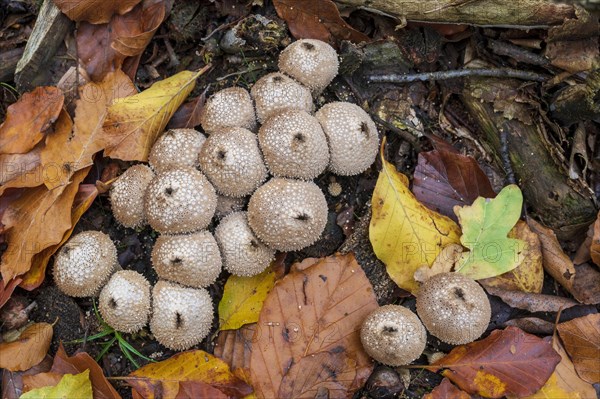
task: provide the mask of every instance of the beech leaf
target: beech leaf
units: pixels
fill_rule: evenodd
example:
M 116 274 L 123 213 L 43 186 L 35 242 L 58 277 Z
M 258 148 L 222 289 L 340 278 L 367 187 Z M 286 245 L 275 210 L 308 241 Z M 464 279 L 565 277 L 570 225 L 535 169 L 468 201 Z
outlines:
M 385 160 L 381 152 L 381 158 L 383 165 L 372 198 L 372 207 L 373 211 L 369 231 L 369 238 L 376 256 L 386 265 L 387 271 L 391 278 L 400 288 L 413 292 L 417 291 L 418 285 L 414 278 L 415 271 L 423 265 L 431 266 L 442 249 L 449 244 L 459 244 L 460 229 L 454 221 L 429 209 L 420 203 L 409 190 L 407 177 L 396 170 L 394 166 Z
M 0 368 L 5 368 L 11 371 L 24 371 L 36 365 L 42 361 L 48 352 L 53 333 L 53 328 L 51 324 L 45 323 L 34 323 L 26 328 L 20 335 L 16 341 L 0 343 Z
M 516 224 L 520 217 L 523 199 L 520 189 L 515 185 L 506 186 L 494 199 L 477 198 L 471 206 L 454 207 L 463 231 L 460 241 L 465 247 L 469 248 L 470 252 L 463 252 L 460 260 L 457 265 L 457 271 L 466 275 L 475 280 L 492 277 L 511 271 L 523 262 L 525 243 L 521 240 L 506 237 Z
M 577 372 L 582 379 L 590 383 L 596 383 L 600 382 L 600 362 L 599 358 L 600 350 L 600 314 L 591 314 L 586 316 L 577 318 L 563 323 L 558 324 L 557 328 L 566 350 L 570 356 Z
M 121 0 L 117 1 L 95 0 L 53 0 L 57 7 L 73 21 L 87 21 L 96 24 L 107 23 L 114 14 L 123 14 L 131 10 L 137 4 L 142 0 Z
M 89 399 L 93 399 L 92 386 L 89 378 L 90 370 L 86 370 L 81 373 L 76 375 L 68 374 L 64 374 L 56 386 L 51 386 L 34 389 L 22 395 L 19 399 L 43 399 L 66 398 Z
M 469 399 L 472 397 L 464 391 L 462 391 L 454 385 L 445 377 L 440 384 L 432 390 L 432 392 L 424 396 L 423 399 Z

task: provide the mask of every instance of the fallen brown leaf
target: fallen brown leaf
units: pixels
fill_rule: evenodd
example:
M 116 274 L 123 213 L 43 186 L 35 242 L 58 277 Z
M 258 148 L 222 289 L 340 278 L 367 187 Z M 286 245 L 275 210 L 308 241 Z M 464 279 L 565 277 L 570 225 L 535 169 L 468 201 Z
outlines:
M 563 297 L 541 294 L 529 293 L 521 291 L 507 290 L 499 287 L 485 286 L 486 291 L 490 294 L 501 298 L 503 302 L 514 308 L 526 310 L 533 313 L 538 312 L 557 312 L 575 306 L 579 305 L 579 303 L 572 299 Z
M 298 39 L 306 38 L 315 39 L 327 42 L 331 44 L 336 40 L 347 40 L 357 43 L 369 41 L 369 37 L 353 28 L 342 19 L 336 5 L 330 0 L 273 0 L 273 3 L 280 18 L 286 21 L 293 36 Z
M 561 359 L 560 355 L 553 350 L 551 344 L 533 335 L 525 333 L 516 327 L 509 327 L 504 330 L 495 330 L 488 337 L 481 340 L 454 348 L 449 354 L 432 364 L 434 370 L 446 368 L 442 374 L 468 393 L 475 394 L 490 398 L 499 398 L 512 395 L 519 397 L 535 394 L 546 382 Z
M 0 167 L 2 171 L 0 178 L 0 195 L 2 195 L 7 188 L 15 188 L 34 187 L 42 184 L 42 174 L 40 169 L 41 161 L 40 157 L 43 143 L 38 143 L 33 149 L 26 153 L 22 154 L 4 154 L 0 155 Z
M 449 217 L 457 222 L 457 217 L 453 210 L 456 205 L 460 206 L 471 205 L 477 197 L 494 198 L 496 195 L 487 176 L 483 172 L 474 158 L 441 149 L 419 153 L 418 160 L 414 175 L 413 188 L 413 193 L 418 200 L 430 209 Z
M 524 318 L 513 319 L 509 320 L 504 323 L 504 327 L 512 326 L 517 327 L 528 333 L 532 334 L 541 335 L 552 335 L 554 331 L 554 323 L 541 319 L 534 317 L 522 317 Z
M 365 382 L 373 367 L 372 362 L 364 351 L 360 342 L 359 334 L 361 323 L 370 312 L 378 307 L 371 285 L 353 255 L 336 255 L 318 260 L 313 266 L 298 267 L 278 282 L 268 296 L 264 304 L 259 318 L 256 338 L 253 342 L 250 363 L 251 380 L 258 397 L 314 397 L 319 389 L 328 388 L 330 398 L 344 398 L 349 396 Z M 307 265 L 316 261 L 309 259 Z
M 461 390 L 454 385 L 445 377 L 440 384 L 432 390 L 432 392 L 424 396 L 423 399 L 470 399 L 471 397 L 469 394 Z
M 206 98 L 206 89 L 203 94 L 188 101 L 181 105 L 177 111 L 174 114 L 167 125 L 167 129 L 186 128 L 193 128 L 196 126 L 200 125 L 200 118 L 202 109 L 203 109 Z
M 0 308 L 2 308 L 10 298 L 15 288 L 22 282 L 22 278 L 18 277 L 11 280 L 6 284 L 4 279 L 0 280 Z
M 86 21 L 94 24 L 107 23 L 114 14 L 124 14 L 129 11 L 142 0 L 124 0 L 116 1 L 94 0 L 81 0 L 77 1 L 69 0 L 53 0 L 57 7 L 73 21 Z
M 414 279 L 422 284 L 424 282 L 433 276 L 439 274 L 453 271 L 456 264 L 461 258 L 463 250 L 462 245 L 456 244 L 447 244 L 440 252 L 430 267 L 425 265 L 415 270 Z
M 24 371 L 36 365 L 42 361 L 48 352 L 53 333 L 53 328 L 51 324 L 45 323 L 34 323 L 25 329 L 20 335 L 16 341 L 0 343 L 0 368 L 4 368 L 13 371 Z
M 21 397 L 24 388 L 23 383 L 23 377 L 27 375 L 33 375 L 50 371 L 52 364 L 52 357 L 46 355 L 42 361 L 38 364 L 25 371 L 19 372 L 20 371 L 13 372 L 6 369 L 2 371 L 1 396 L 4 399 L 18 399 Z
M 244 325 L 236 330 L 222 330 L 220 331 L 215 344 L 214 354 L 228 364 L 231 370 L 234 374 L 245 382 L 250 383 L 250 357 L 252 344 L 256 337 L 257 325 L 254 323 Z
M 6 117 L 4 121 L 0 126 L 0 154 L 22 154 L 31 150 L 36 144 L 42 140 L 45 132 L 58 117 L 63 105 L 64 99 L 63 93 L 55 87 L 43 87 L 39 86 L 30 92 L 23 94 L 17 102 L 9 106 L 6 112 Z
M 590 255 L 593 261 L 596 265 L 600 266 L 600 214 L 599 212 L 598 217 L 593 226 L 593 234 L 592 241 L 590 247 Z
M 574 319 L 567 322 L 558 324 L 557 328 L 566 350 L 569 354 L 574 364 L 575 369 L 581 378 L 590 383 L 600 383 L 600 314 L 591 314 L 586 316 Z

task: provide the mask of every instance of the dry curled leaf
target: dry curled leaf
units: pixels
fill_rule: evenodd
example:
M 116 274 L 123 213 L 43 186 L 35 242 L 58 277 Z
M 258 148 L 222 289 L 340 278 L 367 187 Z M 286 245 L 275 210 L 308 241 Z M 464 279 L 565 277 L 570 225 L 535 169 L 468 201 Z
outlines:
M 362 322 L 369 313 L 378 307 L 371 285 L 353 255 L 344 255 L 337 255 L 321 259 L 314 264 L 302 270 L 295 269 L 277 283 L 266 299 L 258 321 L 256 337 L 252 344 L 250 367 L 251 379 L 257 397 L 284 397 L 289 398 L 314 397 L 319 390 L 328 389 L 330 398 L 347 398 L 365 382 L 373 367 L 372 362 L 364 351 L 360 342 L 359 333 Z
M 440 384 L 432 390 L 432 392 L 424 396 L 423 399 L 470 399 L 471 397 L 469 394 L 461 390 L 454 385 L 445 377 Z
M 501 298 L 505 303 L 514 308 L 526 310 L 533 313 L 538 312 L 558 312 L 579 304 L 578 302 L 570 298 L 542 294 L 530 293 L 521 291 L 507 290 L 500 287 L 490 286 L 485 286 L 486 291 L 490 294 Z
M 124 14 L 129 11 L 142 0 L 121 0 L 117 1 L 95 0 L 53 0 L 57 7 L 73 21 L 86 21 L 95 24 L 105 23 L 109 21 L 114 14 Z
M 24 371 L 36 365 L 42 361 L 48 352 L 53 333 L 53 328 L 51 324 L 45 323 L 34 323 L 25 329 L 15 341 L 11 342 L 4 342 L 0 343 L 0 368 L 4 368 L 13 371 Z
M 561 359 L 560 355 L 554 351 L 550 343 L 530 334 L 525 333 L 516 327 L 509 327 L 504 330 L 495 330 L 487 338 L 468 344 L 456 347 L 446 356 L 432 364 L 432 369 L 446 368 L 442 374 L 468 393 L 475 394 L 490 398 L 499 398 L 513 395 L 519 397 L 535 394 L 546 382 Z
M 369 37 L 353 28 L 342 19 L 336 5 L 330 0 L 274 0 L 273 3 L 279 16 L 286 21 L 293 36 L 298 39 L 306 38 L 315 39 L 331 43 L 335 40 L 347 40 L 357 43 L 368 41 Z
M 590 247 L 590 253 L 592 261 L 597 265 L 600 266 L 600 212 L 593 226 L 593 232 L 592 241 Z
M 566 350 L 570 356 L 577 372 L 582 379 L 590 383 L 600 383 L 600 314 L 591 314 L 589 315 L 558 324 L 557 329 Z

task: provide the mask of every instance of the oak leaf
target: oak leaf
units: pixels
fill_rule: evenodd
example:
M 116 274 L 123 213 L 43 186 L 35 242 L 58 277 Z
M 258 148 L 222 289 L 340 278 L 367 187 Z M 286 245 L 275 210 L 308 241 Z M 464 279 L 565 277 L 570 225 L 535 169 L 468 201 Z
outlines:
M 92 386 L 89 377 L 89 370 L 86 370 L 81 373 L 76 375 L 68 374 L 64 374 L 56 386 L 50 386 L 34 389 L 22 395 L 20 399 L 43 399 L 64 398 L 93 399 Z
M 551 344 L 533 335 L 525 333 L 516 327 L 509 327 L 504 330 L 494 330 L 488 337 L 481 340 L 454 348 L 449 354 L 432 364 L 430 368 L 434 370 L 445 368 L 442 374 L 463 390 L 470 394 L 475 394 L 490 398 L 500 398 L 504 396 L 515 396 L 520 397 L 533 394 L 539 390 L 551 376 L 556 366 L 561 361 L 561 356 L 553 350 Z
M 410 191 L 408 187 L 408 178 L 396 170 L 394 166 L 385 160 L 381 151 L 381 158 L 383 165 L 372 198 L 372 216 L 369 229 L 369 238 L 376 256 L 386 265 L 387 271 L 391 278 L 400 288 L 413 292 L 419 287 L 414 279 L 414 272 L 423 265 L 431 266 L 442 249 L 448 245 L 459 243 L 460 229 L 453 220 L 429 209 L 419 202 Z
M 365 317 L 378 306 L 372 287 L 353 255 L 336 255 L 318 260 L 309 259 L 276 283 L 263 305 L 252 344 L 250 363 L 251 380 L 257 397 L 276 398 L 314 397 L 320 389 L 328 388 L 330 398 L 346 398 L 363 385 L 372 370 L 373 364 L 362 348 L 359 335 L 361 325 Z
M 108 114 L 103 126 L 105 132 L 111 139 L 111 144 L 105 151 L 105 155 L 124 160 L 131 160 L 146 161 L 152 145 L 158 136 L 164 129 L 173 114 L 183 102 L 195 86 L 195 80 L 209 67 L 196 72 L 183 71 L 166 79 L 157 82 L 143 92 L 121 99 L 110 106 L 108 110 Z
M 53 326 L 47 323 L 34 323 L 26 328 L 14 342 L 4 342 L 0 343 L 0 368 L 5 368 L 12 371 L 24 371 L 34 366 L 42 361 L 48 352 L 53 333 Z
M 566 350 L 570 356 L 577 372 L 582 379 L 590 383 L 600 383 L 600 314 L 591 314 L 586 316 L 577 318 L 563 323 L 558 324 L 557 328 L 559 335 L 563 342 Z
M 114 14 L 124 14 L 131 10 L 131 9 L 142 0 L 121 0 L 117 1 L 95 0 L 53 0 L 57 7 L 73 21 L 86 21 L 95 24 L 105 23 L 109 21 Z

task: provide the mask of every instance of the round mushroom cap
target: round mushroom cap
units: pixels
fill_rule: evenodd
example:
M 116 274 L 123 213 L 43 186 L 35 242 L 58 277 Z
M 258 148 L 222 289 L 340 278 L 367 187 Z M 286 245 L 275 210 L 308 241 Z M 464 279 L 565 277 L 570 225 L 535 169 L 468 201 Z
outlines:
M 212 300 L 207 290 L 202 288 L 187 288 L 174 283 L 160 280 L 155 286 L 152 292 L 153 302 L 153 309 L 150 324 L 151 331 L 157 341 L 166 347 L 175 350 L 185 350 L 201 342 L 209 333 L 212 323 L 214 310 Z
M 144 194 L 150 182 L 154 177 L 154 173 L 151 168 L 143 164 L 138 164 L 130 167 L 122 174 L 118 178 L 111 187 L 110 194 L 111 209 L 116 220 L 125 227 L 132 228 L 142 227 L 146 222 L 143 200 Z
M 430 333 L 444 342 L 456 345 L 469 343 L 480 337 L 485 331 L 490 321 L 491 315 L 491 307 L 486 294 L 479 284 L 473 280 L 459 273 L 440 273 L 425 281 L 418 291 L 416 305 L 418 314 L 426 328 Z
M 149 164 L 157 173 L 174 166 L 191 167 L 198 167 L 198 155 L 203 144 L 206 138 L 203 134 L 194 129 L 181 129 L 170 129 L 160 136 L 153 146 L 149 155 Z
M 315 115 L 321 125 L 329 143 L 330 159 L 329 169 L 336 174 L 346 176 L 359 174 L 366 170 L 375 160 L 379 146 L 379 138 L 376 126 L 368 114 L 357 105 L 345 102 L 334 102 L 325 105 Z
M 292 77 L 310 89 L 313 93 L 317 94 L 324 90 L 335 77 L 338 73 L 339 62 L 337 53 L 333 47 L 323 41 L 311 39 L 302 39 L 292 43 L 283 50 L 280 55 L 278 64 L 281 71 L 286 74 Z
M 219 91 L 213 94 L 206 102 L 201 113 L 201 125 L 205 132 L 209 134 L 221 129 L 231 127 L 240 127 L 252 130 L 256 129 L 256 117 L 253 103 L 248 91 L 240 87 L 231 87 Z
M 210 222 L 215 212 L 217 199 L 215 189 L 204 175 L 199 171 L 190 167 L 175 167 L 158 174 L 148 186 L 144 200 L 146 216 L 151 227 L 158 232 L 168 234 L 178 234 L 196 231 L 206 228 Z
M 240 276 L 254 276 L 264 271 L 269 265 L 273 259 L 275 251 L 265 246 L 254 234 L 248 224 L 247 216 L 246 212 L 235 212 L 230 214 L 220 222 L 215 231 L 215 237 L 221 249 L 224 261 L 224 266 L 230 273 Z
M 248 221 L 251 228 L 258 238 L 270 248 L 281 251 L 293 251 L 302 249 L 309 246 L 319 239 L 327 223 L 328 211 L 325 196 L 314 182 L 280 178 L 274 178 L 257 189 L 250 199 L 248 209 Z
M 215 213 L 215 217 L 218 219 L 222 219 L 226 216 L 234 212 L 241 211 L 245 208 L 248 202 L 249 197 L 233 197 L 218 195 L 217 198 L 217 207 Z
M 54 280 L 58 288 L 67 295 L 75 297 L 95 296 L 118 267 L 116 247 L 109 236 L 99 231 L 84 231 L 72 237 L 60 250 L 55 259 L 54 268 Z
M 257 135 L 246 129 L 240 128 L 227 128 L 211 134 L 201 149 L 199 159 L 202 170 L 220 194 L 233 197 L 242 197 L 250 194 L 267 179 L 268 174 L 258 144 Z
M 175 282 L 195 288 L 205 287 L 215 282 L 221 271 L 222 267 L 221 255 L 217 243 L 211 233 L 207 231 L 203 231 L 187 235 L 161 236 L 157 239 L 152 251 L 152 263 L 159 278 Z
M 275 72 L 266 75 L 259 79 L 254 85 L 251 90 L 251 95 L 255 102 L 257 118 L 261 124 L 271 116 L 285 109 L 299 109 L 307 112 L 312 113 L 314 107 L 310 90 L 303 86 L 293 79 L 279 72 Z
M 362 325 L 360 336 L 363 347 L 370 356 L 379 362 L 391 366 L 399 366 L 409 364 L 420 356 L 425 348 L 427 340 L 427 333 L 419 318 L 411 310 L 399 305 L 385 305 L 375 310 L 367 316 Z
M 327 139 L 317 119 L 303 110 L 285 110 L 270 117 L 261 127 L 258 134 L 259 143 L 266 163 L 271 174 L 278 177 L 296 178 L 309 180 L 315 178 L 325 170 L 329 162 L 329 153 Z
M 101 291 L 99 299 L 99 310 L 105 322 L 116 330 L 129 333 L 137 332 L 147 324 L 150 313 L 151 302 L 150 295 L 151 288 L 150 284 L 146 278 L 138 272 L 131 270 L 123 270 L 115 272 Z

